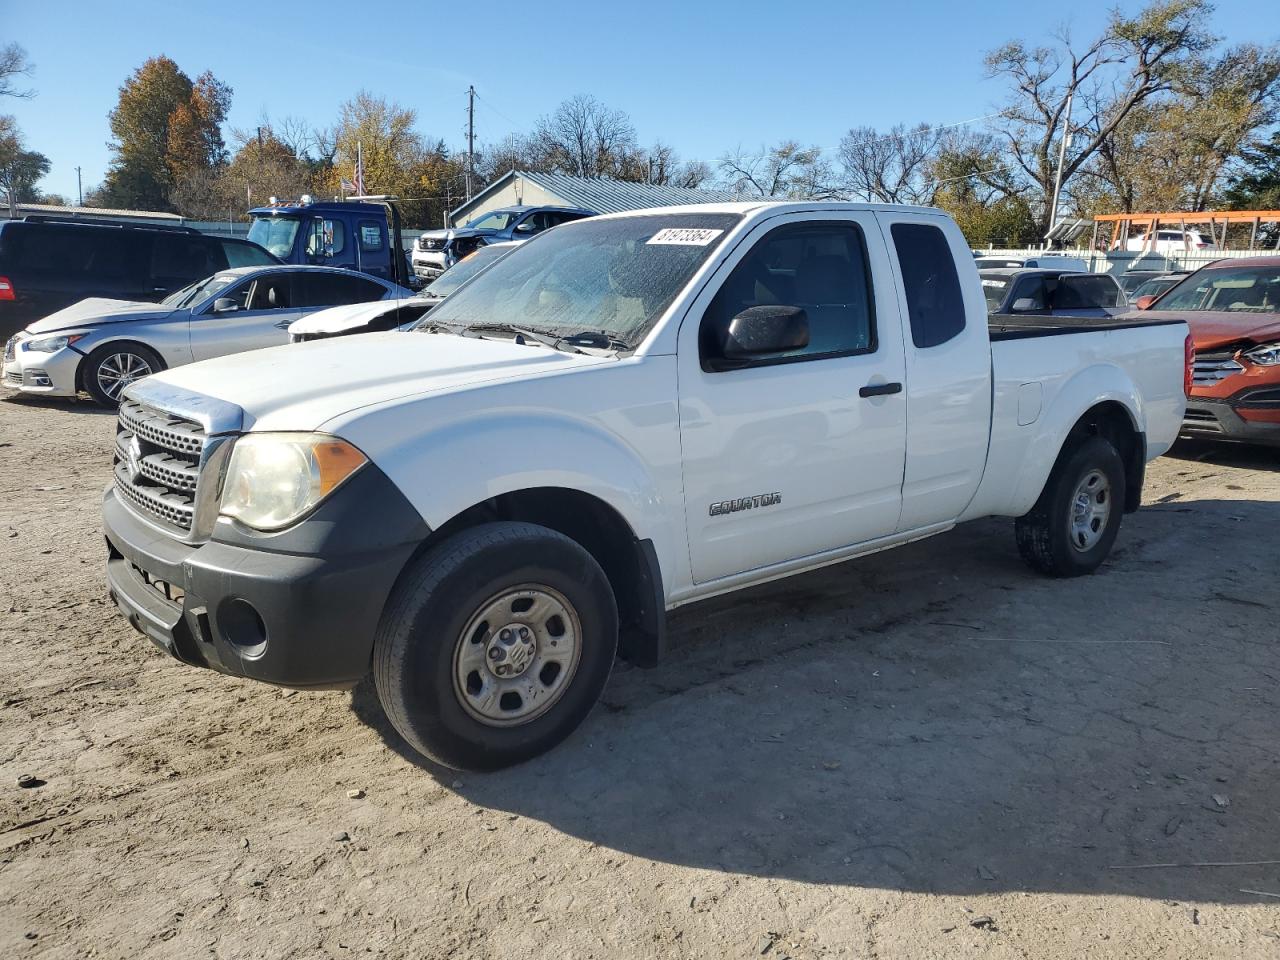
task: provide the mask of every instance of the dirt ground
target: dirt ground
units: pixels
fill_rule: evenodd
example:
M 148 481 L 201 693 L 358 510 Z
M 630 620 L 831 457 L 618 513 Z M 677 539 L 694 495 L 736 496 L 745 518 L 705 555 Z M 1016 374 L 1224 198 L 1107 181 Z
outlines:
M 496 775 L 462 775 L 415 762 L 384 719 L 368 684 L 349 692 L 293 693 L 196 670 L 167 659 L 116 615 L 105 594 L 98 502 L 107 476 L 113 417 L 90 406 L 0 401 L 0 956 L 7 958 L 619 957 L 1134 958 L 1280 958 L 1280 454 L 1196 445 L 1152 464 L 1144 509 L 1126 519 L 1114 556 L 1097 576 L 1067 582 L 1038 578 L 1018 561 L 1009 521 L 981 521 L 932 540 L 680 611 L 672 620 L 677 649 L 656 671 L 617 667 L 602 704 L 571 740 L 543 759 Z M 22 789 L 22 774 L 46 783 Z

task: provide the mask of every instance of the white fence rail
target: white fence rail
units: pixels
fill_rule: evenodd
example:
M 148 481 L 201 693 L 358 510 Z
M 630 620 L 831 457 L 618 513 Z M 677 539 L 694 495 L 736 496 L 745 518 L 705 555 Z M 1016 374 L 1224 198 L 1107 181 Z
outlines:
M 1085 261 L 1092 272 L 1100 273 L 1121 274 L 1131 270 L 1160 271 L 1195 270 L 1213 261 L 1226 258 L 1241 258 L 1274 255 L 1278 252 L 1266 249 L 1215 251 L 1193 251 L 1165 254 L 1148 251 L 1095 251 L 1087 249 L 1057 249 L 1023 248 L 1019 249 L 983 249 L 974 251 L 983 257 L 1002 257 L 1012 259 L 1024 259 L 1049 256 L 1075 257 Z

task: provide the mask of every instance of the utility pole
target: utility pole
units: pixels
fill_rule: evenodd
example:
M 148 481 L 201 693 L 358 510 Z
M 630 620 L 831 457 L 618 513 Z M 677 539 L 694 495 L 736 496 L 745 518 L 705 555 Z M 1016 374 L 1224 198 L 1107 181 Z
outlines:
M 475 93 L 474 86 L 470 85 L 468 92 L 468 146 L 466 176 L 466 197 L 468 201 L 472 198 L 473 192 L 474 158 L 474 113 Z
M 75 167 L 77 175 L 78 199 L 78 205 L 83 207 L 83 196 L 82 185 L 81 166 Z
M 1057 222 L 1057 218 L 1063 171 L 1065 160 L 1065 153 L 1070 140 L 1070 126 L 1074 89 L 1072 89 L 1068 95 L 1065 111 L 1065 122 L 1060 147 L 1055 184 L 1052 200 L 1049 222 L 1049 230 L 1051 234 Z

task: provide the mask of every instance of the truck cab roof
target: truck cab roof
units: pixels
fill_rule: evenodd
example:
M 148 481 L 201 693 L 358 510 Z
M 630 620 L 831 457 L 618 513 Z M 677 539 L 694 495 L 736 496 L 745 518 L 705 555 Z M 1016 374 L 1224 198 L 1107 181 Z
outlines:
M 368 203 L 356 201 L 327 201 L 306 203 L 299 202 L 281 202 L 253 208 L 248 211 L 251 216 L 299 216 L 308 215 L 317 216 L 329 213 L 363 214 L 384 217 L 387 211 L 383 204 Z

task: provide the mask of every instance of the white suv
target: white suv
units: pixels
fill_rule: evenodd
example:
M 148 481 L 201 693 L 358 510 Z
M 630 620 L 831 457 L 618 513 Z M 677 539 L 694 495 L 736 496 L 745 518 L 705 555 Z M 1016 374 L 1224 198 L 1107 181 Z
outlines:
M 1216 244 L 1195 229 L 1161 229 L 1156 232 L 1154 239 L 1147 233 L 1129 238 L 1126 250 L 1137 252 L 1147 251 L 1165 255 L 1197 251 L 1212 251 L 1217 249 Z

